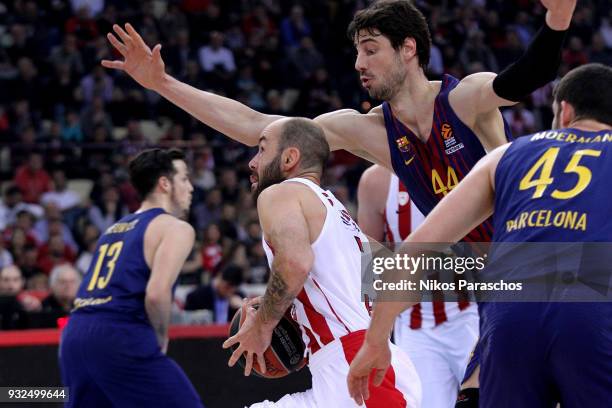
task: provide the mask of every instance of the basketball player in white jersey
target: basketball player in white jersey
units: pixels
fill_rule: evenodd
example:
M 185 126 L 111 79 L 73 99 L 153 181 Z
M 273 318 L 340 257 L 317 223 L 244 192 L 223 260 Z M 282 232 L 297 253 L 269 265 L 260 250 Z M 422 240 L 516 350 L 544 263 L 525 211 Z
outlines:
M 301 328 L 304 341 L 308 348 L 309 366 L 312 376 L 312 388 L 304 392 L 286 395 L 276 403 L 265 401 L 252 407 L 357 407 L 348 392 L 346 381 L 350 363 L 363 342 L 370 319 L 367 307 L 361 300 L 361 259 L 363 251 L 368 251 L 368 241 L 343 205 L 329 192 L 320 187 L 321 175 L 329 154 L 329 147 L 322 130 L 314 121 L 292 117 L 274 122 L 263 131 L 259 141 L 259 151 L 249 164 L 253 174 L 251 178 L 264 238 L 264 245 L 271 269 L 271 277 L 258 309 L 248 308 L 247 317 L 239 332 L 224 343 L 224 348 L 240 343 L 228 362 L 231 367 L 246 352 L 245 375 L 249 375 L 256 357 L 261 368 L 266 366 L 262 355 L 269 345 L 273 329 L 290 306 L 295 305 L 295 317 Z M 421 390 L 416 370 L 405 353 L 392 345 L 392 369 L 388 371 L 381 388 L 372 388 L 371 397 L 366 403 L 366 407 L 419 407 Z
M 455 406 L 457 395 L 469 358 L 478 338 L 478 313 L 476 304 L 468 302 L 450 302 L 436 301 L 420 303 L 405 311 L 397 318 L 394 329 L 394 343 L 407 353 L 416 368 L 422 384 L 422 406 L 428 408 L 451 408 Z M 374 239 L 391 243 L 401 243 L 425 218 L 410 199 L 405 187 L 396 176 L 382 166 L 373 165 L 362 174 L 358 190 L 358 223 L 364 233 Z

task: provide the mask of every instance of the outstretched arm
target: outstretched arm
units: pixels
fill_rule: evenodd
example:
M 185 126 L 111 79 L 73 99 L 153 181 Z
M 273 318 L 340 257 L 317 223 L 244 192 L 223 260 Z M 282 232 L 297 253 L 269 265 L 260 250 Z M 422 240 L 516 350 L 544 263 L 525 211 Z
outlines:
M 314 254 L 310 245 L 309 230 L 300 202 L 293 191 L 287 191 L 292 186 L 282 185 L 274 185 L 263 191 L 258 199 L 258 211 L 264 236 L 274 250 L 274 259 L 271 269 L 271 276 L 257 312 L 248 309 L 247 319 L 237 334 L 226 341 L 222 347 L 227 348 L 236 343 L 241 343 L 229 359 L 229 365 L 233 366 L 242 355 L 246 353 L 245 375 L 249 375 L 252 367 L 253 353 L 257 356 L 260 367 L 265 371 L 264 352 L 269 345 L 273 330 L 301 290 L 314 262 Z
M 162 45 L 158 44 L 151 50 L 132 26 L 128 22 L 124 29 L 118 25 L 113 26 L 116 35 L 108 33 L 107 38 L 123 57 L 123 61 L 102 60 L 103 67 L 124 71 L 142 86 L 155 91 L 202 122 L 233 139 L 250 146 L 257 145 L 261 131 L 270 123 L 282 117 L 280 116 L 262 114 L 237 101 L 197 89 L 174 78 L 165 72 L 165 66 L 160 53 Z
M 467 123 L 473 123 L 478 120 L 478 116 L 487 114 L 499 107 L 512 105 L 538 88 L 555 79 L 561 60 L 561 52 L 566 32 L 569 27 L 576 4 L 576 0 L 541 0 L 542 4 L 547 8 L 546 23 L 535 36 L 523 56 L 517 61 L 505 69 L 498 75 L 487 72 L 478 73 L 467 76 L 449 95 L 450 102 L 457 114 Z

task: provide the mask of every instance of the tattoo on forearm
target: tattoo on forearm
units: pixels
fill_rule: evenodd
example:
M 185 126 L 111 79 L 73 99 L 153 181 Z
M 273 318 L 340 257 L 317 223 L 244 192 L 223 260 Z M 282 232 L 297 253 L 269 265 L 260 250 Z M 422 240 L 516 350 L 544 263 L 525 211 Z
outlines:
M 282 317 L 293 301 L 297 294 L 290 292 L 286 282 L 284 280 L 280 274 L 272 270 L 270 280 L 268 284 L 261 304 L 259 313 L 263 322 L 276 321 Z

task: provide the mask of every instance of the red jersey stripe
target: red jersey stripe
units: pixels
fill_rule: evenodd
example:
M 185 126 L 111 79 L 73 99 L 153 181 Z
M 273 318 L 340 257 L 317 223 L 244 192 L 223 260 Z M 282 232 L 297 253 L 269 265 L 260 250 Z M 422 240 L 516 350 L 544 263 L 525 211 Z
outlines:
M 302 288 L 297 298 L 303 304 L 305 312 L 313 330 L 318 336 L 323 344 L 324 346 L 334 340 L 334 337 L 326 321 L 324 316 L 319 313 L 313 306 L 305 290 Z
M 346 325 L 340 318 L 332 306 L 329 300 L 318 283 L 314 278 L 312 278 L 313 282 L 317 287 L 325 299 L 330 309 L 338 321 L 344 327 L 347 332 L 347 334 L 351 333 L 351 332 Z

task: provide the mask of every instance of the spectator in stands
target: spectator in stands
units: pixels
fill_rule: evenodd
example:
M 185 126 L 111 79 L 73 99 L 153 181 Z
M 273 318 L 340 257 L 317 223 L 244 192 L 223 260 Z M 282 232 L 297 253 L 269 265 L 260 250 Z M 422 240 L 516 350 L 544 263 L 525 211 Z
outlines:
M 596 63 L 601 63 L 605 65 L 612 66 L 612 46 L 607 46 L 601 33 L 598 32 L 593 35 L 592 40 L 592 45 L 589 57 L 589 62 Z
M 54 267 L 66 263 L 72 263 L 76 261 L 76 256 L 69 246 L 65 244 L 64 240 L 60 234 L 51 235 L 47 243 L 41 246 L 39 256 L 38 265 L 46 275 L 50 275 L 50 274 Z
M 217 31 L 213 31 L 210 35 L 210 41 L 209 45 L 204 46 L 199 49 L 199 61 L 202 68 L 206 73 L 213 73 L 225 79 L 235 72 L 236 68 L 233 52 L 223 45 L 224 39 L 223 34 Z
M 216 187 L 208 192 L 204 203 L 198 203 L 193 206 L 192 213 L 198 230 L 204 230 L 209 224 L 218 222 L 220 220 L 221 210 L 221 205 L 223 201 L 221 190 Z
M 70 264 L 61 264 L 53 268 L 50 275 L 50 284 L 51 294 L 42 301 L 42 310 L 46 312 L 59 312 L 66 315 L 71 311 L 81 280 L 81 276 L 77 270 Z
M 95 138 L 94 132 L 97 127 L 102 126 L 108 134 L 112 134 L 113 124 L 110 114 L 106 112 L 104 99 L 100 96 L 95 96 L 92 101 L 92 104 L 84 110 L 81 116 L 81 127 L 84 135 L 87 140 L 91 140 Z
M 78 250 L 78 245 L 77 245 L 71 230 L 63 221 L 62 213 L 55 202 L 49 202 L 45 207 L 45 217 L 38 220 L 34 226 L 34 235 L 39 243 L 43 244 L 47 242 L 52 235 L 60 235 L 62 239 L 74 253 Z
M 81 81 L 79 91 L 79 99 L 87 105 L 92 104 L 94 97 L 101 97 L 105 103 L 111 102 L 113 95 L 114 86 L 113 79 L 105 72 L 104 68 L 99 65 L 96 65 L 90 74 L 86 75 Z
M 11 265 L 0 269 L 0 296 L 14 296 L 20 304 L 22 309 L 27 312 L 32 312 L 41 310 L 41 303 L 38 298 L 24 291 L 26 281 L 19 267 L 15 265 Z
M 127 208 L 121 203 L 119 193 L 116 187 L 110 186 L 105 189 L 103 193 L 101 202 L 91 206 L 88 212 L 89 221 L 96 226 L 99 231 L 104 231 L 122 217 L 127 214 Z
M 52 170 L 52 190 L 43 194 L 41 198 L 41 204 L 45 205 L 54 204 L 61 212 L 65 212 L 74 208 L 80 204 L 81 199 L 78 193 L 67 188 L 67 182 L 64 170 L 60 169 Z
M 484 33 L 478 29 L 469 33 L 467 40 L 464 45 L 459 54 L 459 59 L 463 65 L 464 68 L 467 72 L 467 67 L 472 63 L 477 61 L 481 63 L 484 69 L 482 71 L 498 72 L 499 68 L 495 56 L 491 50 L 484 42 Z
M 209 225 L 206 229 L 202 246 L 201 256 L 203 269 L 210 274 L 215 274 L 217 270 L 217 267 L 222 259 L 223 249 L 221 245 L 221 233 L 218 225 L 213 223 Z
M 39 250 L 37 246 L 32 244 L 26 244 L 22 251 L 21 256 L 16 261 L 24 277 L 27 281 L 27 285 L 29 289 L 39 289 L 48 287 L 47 281 L 47 277 L 38 263 L 39 259 Z
M 526 109 L 524 103 L 519 103 L 508 109 L 504 110 L 503 115 L 505 119 L 508 123 L 513 135 L 523 135 L 533 133 L 535 129 L 535 118 L 532 112 Z
M 20 189 L 16 185 L 10 184 L 6 187 L 4 194 L 4 198 L 0 206 L 0 231 L 4 230 L 9 226 L 16 222 L 18 213 L 25 210 L 29 212 L 37 218 L 43 216 L 44 212 L 43 208 L 41 206 L 34 204 L 28 204 L 22 201 L 22 194 Z
M 242 305 L 242 300 L 244 296 L 238 289 L 242 282 L 243 278 L 243 272 L 242 268 L 235 266 L 229 266 L 215 277 L 210 284 L 202 286 L 187 295 L 185 306 L 185 310 L 198 310 L 205 309 L 213 312 L 214 322 L 218 324 L 223 324 L 229 322 L 234 314 Z
M 12 255 L 5 247 L 5 240 L 0 238 L 0 269 L 13 264 L 14 260 Z
M 299 84 L 303 81 L 311 77 L 314 72 L 318 69 L 324 67 L 324 62 L 323 57 L 319 51 L 316 48 L 314 43 L 310 37 L 304 37 L 300 40 L 299 47 L 294 48 L 289 55 L 292 72 L 294 69 L 297 74 L 295 78 L 295 85 Z
M 290 15 L 282 20 L 280 28 L 282 40 L 284 45 L 289 48 L 297 46 L 303 38 L 311 35 L 311 27 L 309 22 L 304 17 L 304 13 L 303 8 L 299 5 L 294 5 L 291 10 Z
M 184 77 L 187 72 L 187 62 L 197 60 L 197 56 L 190 42 L 190 34 L 188 28 L 184 27 L 171 34 L 173 35 L 169 37 L 169 45 L 166 51 L 167 58 L 166 60 L 169 68 L 173 74 L 179 77 Z
M 75 266 L 82 275 L 86 274 L 91 263 L 97 246 L 97 241 L 100 235 L 100 230 L 93 224 L 87 224 L 85 227 L 83 232 L 81 248 L 83 249 L 78 258 L 75 264 Z
M 569 39 L 568 43 L 568 47 L 563 53 L 563 62 L 569 66 L 569 70 L 585 64 L 588 63 L 588 56 L 584 49 L 584 46 L 582 41 L 579 37 L 575 36 Z
M 50 190 L 51 179 L 49 175 L 46 171 L 43 166 L 44 163 L 42 154 L 38 152 L 31 152 L 28 159 L 28 162 L 17 169 L 14 180 L 15 183 L 22 193 L 23 199 L 26 203 L 38 203 L 42 194 Z
M 56 47 L 52 50 L 48 61 L 51 62 L 56 69 L 60 66 L 64 65 L 68 72 L 72 72 L 77 75 L 81 75 L 84 71 L 82 58 L 77 46 L 77 40 L 76 36 L 72 34 L 68 34 L 64 38 L 62 45 Z
M 22 279 L 20 275 L 14 273 L 15 267 L 9 267 L 1 270 L 0 273 L 0 330 L 7 330 L 27 328 L 27 319 L 26 312 L 14 293 L 13 288 L 18 286 L 21 279 Z

